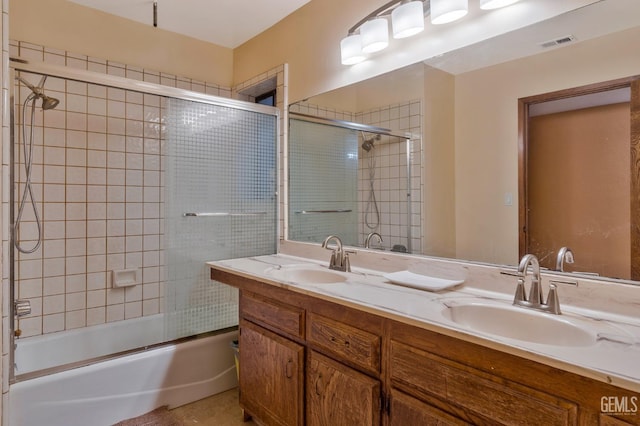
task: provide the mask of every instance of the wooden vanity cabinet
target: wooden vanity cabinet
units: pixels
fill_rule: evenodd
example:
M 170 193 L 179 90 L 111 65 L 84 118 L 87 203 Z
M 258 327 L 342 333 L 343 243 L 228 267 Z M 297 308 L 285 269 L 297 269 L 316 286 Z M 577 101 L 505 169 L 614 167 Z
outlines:
M 605 426 L 640 425 L 640 412 L 627 415 L 610 415 L 601 412 L 602 397 L 639 398 L 640 394 L 494 349 L 438 333 L 427 329 L 307 295 L 301 294 L 221 271 L 212 270 L 211 278 L 240 288 L 240 403 L 246 413 L 255 417 L 258 423 L 268 425 L 373 425 L 396 426 L 433 425 L 601 425 Z
M 380 408 L 381 403 L 380 394 L 381 388 L 380 381 L 372 378 L 320 354 L 314 351 L 310 351 L 307 360 L 306 419 L 306 424 L 310 426 L 365 425 L 380 425 L 381 412 Z
M 454 425 L 466 424 L 483 425 L 608 425 L 640 424 L 640 413 L 609 415 L 601 413 L 602 397 L 613 396 L 623 399 L 639 398 L 640 394 L 507 353 L 391 320 L 388 330 L 389 339 L 387 384 L 390 388 L 390 404 L 389 417 L 391 425 L 400 425 L 412 419 L 417 419 L 415 424 Z
M 366 330 L 368 316 L 336 305 L 300 295 L 274 292 L 271 299 L 264 288 L 255 287 L 256 292 L 240 291 L 240 403 L 247 417 L 254 417 L 258 423 L 268 425 L 313 425 L 322 426 L 381 425 L 381 383 L 379 379 L 381 362 L 381 334 Z M 382 319 L 378 318 L 374 323 L 380 332 Z
M 269 425 L 296 426 L 304 424 L 303 410 L 304 388 L 304 347 L 247 321 L 242 320 L 240 325 L 242 330 L 240 336 L 240 402 L 247 412 Z

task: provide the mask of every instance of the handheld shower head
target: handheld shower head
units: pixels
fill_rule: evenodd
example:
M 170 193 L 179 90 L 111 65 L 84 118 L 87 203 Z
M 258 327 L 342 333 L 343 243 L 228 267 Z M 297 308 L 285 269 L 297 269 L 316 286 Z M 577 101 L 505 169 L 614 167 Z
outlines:
M 42 109 L 45 110 L 53 109 L 58 105 L 60 101 L 56 98 L 50 97 L 46 95 L 42 94 L 40 96 L 42 99 Z
M 20 76 L 18 76 L 17 79 L 27 86 L 33 93 L 36 98 L 42 98 L 42 109 L 47 110 L 54 109 L 58 105 L 60 101 L 58 99 L 45 95 L 43 87 L 46 76 L 43 76 L 39 86 L 36 87 L 24 79 Z
M 374 141 L 379 141 L 381 138 L 380 134 L 378 134 L 373 137 L 368 139 L 364 139 L 364 132 L 363 134 L 363 138 L 364 140 L 361 146 L 364 151 L 369 152 L 373 147 L 374 149 Z

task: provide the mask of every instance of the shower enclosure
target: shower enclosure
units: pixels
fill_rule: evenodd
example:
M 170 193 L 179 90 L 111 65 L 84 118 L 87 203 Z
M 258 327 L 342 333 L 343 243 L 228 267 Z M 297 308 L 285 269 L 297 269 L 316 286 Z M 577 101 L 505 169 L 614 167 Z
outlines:
M 162 343 L 237 326 L 237 293 L 225 284 L 210 281 L 205 261 L 277 252 L 277 154 L 278 118 L 276 109 L 118 77 L 43 64 L 14 62 L 11 68 L 13 113 L 10 210 L 14 248 L 11 254 L 12 339 L 15 343 L 13 379 L 21 380 Z M 53 342 L 66 335 L 79 341 L 53 348 Z
M 338 235 L 346 245 L 363 246 L 368 235 L 373 232 L 378 233 L 383 241 L 373 240 L 371 247 L 404 252 L 412 252 L 412 199 L 419 188 L 415 189 L 411 186 L 412 168 L 411 156 L 415 135 L 363 124 L 313 116 L 291 112 L 289 123 L 289 177 L 288 239 L 320 243 L 330 234 Z

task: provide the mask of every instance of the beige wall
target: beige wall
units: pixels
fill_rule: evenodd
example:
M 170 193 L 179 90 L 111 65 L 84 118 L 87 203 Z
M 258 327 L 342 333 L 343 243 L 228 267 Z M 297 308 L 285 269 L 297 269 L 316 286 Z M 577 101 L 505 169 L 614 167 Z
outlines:
M 455 105 L 454 100 L 455 80 L 454 76 L 445 72 L 425 66 L 424 98 L 423 151 L 423 190 L 424 204 L 422 209 L 423 213 L 423 253 L 441 257 L 456 257 L 455 207 L 455 166 L 454 162 L 455 136 Z
M 497 263 L 516 264 L 518 255 L 518 226 L 517 189 L 518 130 L 517 103 L 520 98 L 578 86 L 640 74 L 640 57 L 637 53 L 637 47 L 640 43 L 640 29 L 633 29 L 606 37 L 569 46 L 543 54 L 456 76 L 455 119 L 455 137 L 456 225 L 457 257 Z M 504 193 L 513 193 L 513 206 L 504 206 Z
M 277 24 L 234 50 L 234 77 L 236 81 L 244 81 L 259 72 L 287 62 L 290 70 L 289 91 L 291 102 L 295 102 L 402 67 L 529 25 L 594 2 L 594 0 L 522 0 L 510 8 L 484 13 L 474 6 L 461 24 L 435 26 L 428 24 L 424 32 L 414 37 L 400 40 L 391 39 L 389 48 L 376 54 L 369 60 L 355 66 L 343 66 L 340 62 L 339 41 L 346 35 L 349 28 L 380 6 L 386 4 L 386 0 L 313 0 Z
M 10 38 L 117 62 L 209 82 L 228 87 L 233 84 L 233 51 L 230 49 L 129 20 L 124 19 L 62 0 L 10 0 L 9 18 Z

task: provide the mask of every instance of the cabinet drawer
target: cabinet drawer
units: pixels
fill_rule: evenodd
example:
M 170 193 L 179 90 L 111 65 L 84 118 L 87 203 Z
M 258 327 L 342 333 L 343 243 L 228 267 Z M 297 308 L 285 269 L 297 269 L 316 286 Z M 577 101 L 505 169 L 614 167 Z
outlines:
M 395 341 L 391 342 L 390 376 L 392 385 L 406 392 L 434 396 L 448 404 L 462 410 L 470 420 L 486 420 L 499 424 L 538 425 L 577 425 L 577 404 L 543 393 L 516 383 L 497 378 Z
M 266 326 L 274 330 L 281 331 L 292 336 L 304 338 L 304 309 L 288 305 L 278 302 L 249 294 L 243 293 L 240 302 L 241 315 L 245 318 Z
M 336 355 L 344 361 L 348 363 L 354 364 L 375 373 L 380 373 L 380 361 L 381 341 L 380 337 L 374 334 L 316 314 L 310 313 L 309 318 L 308 342 L 315 346 Z

